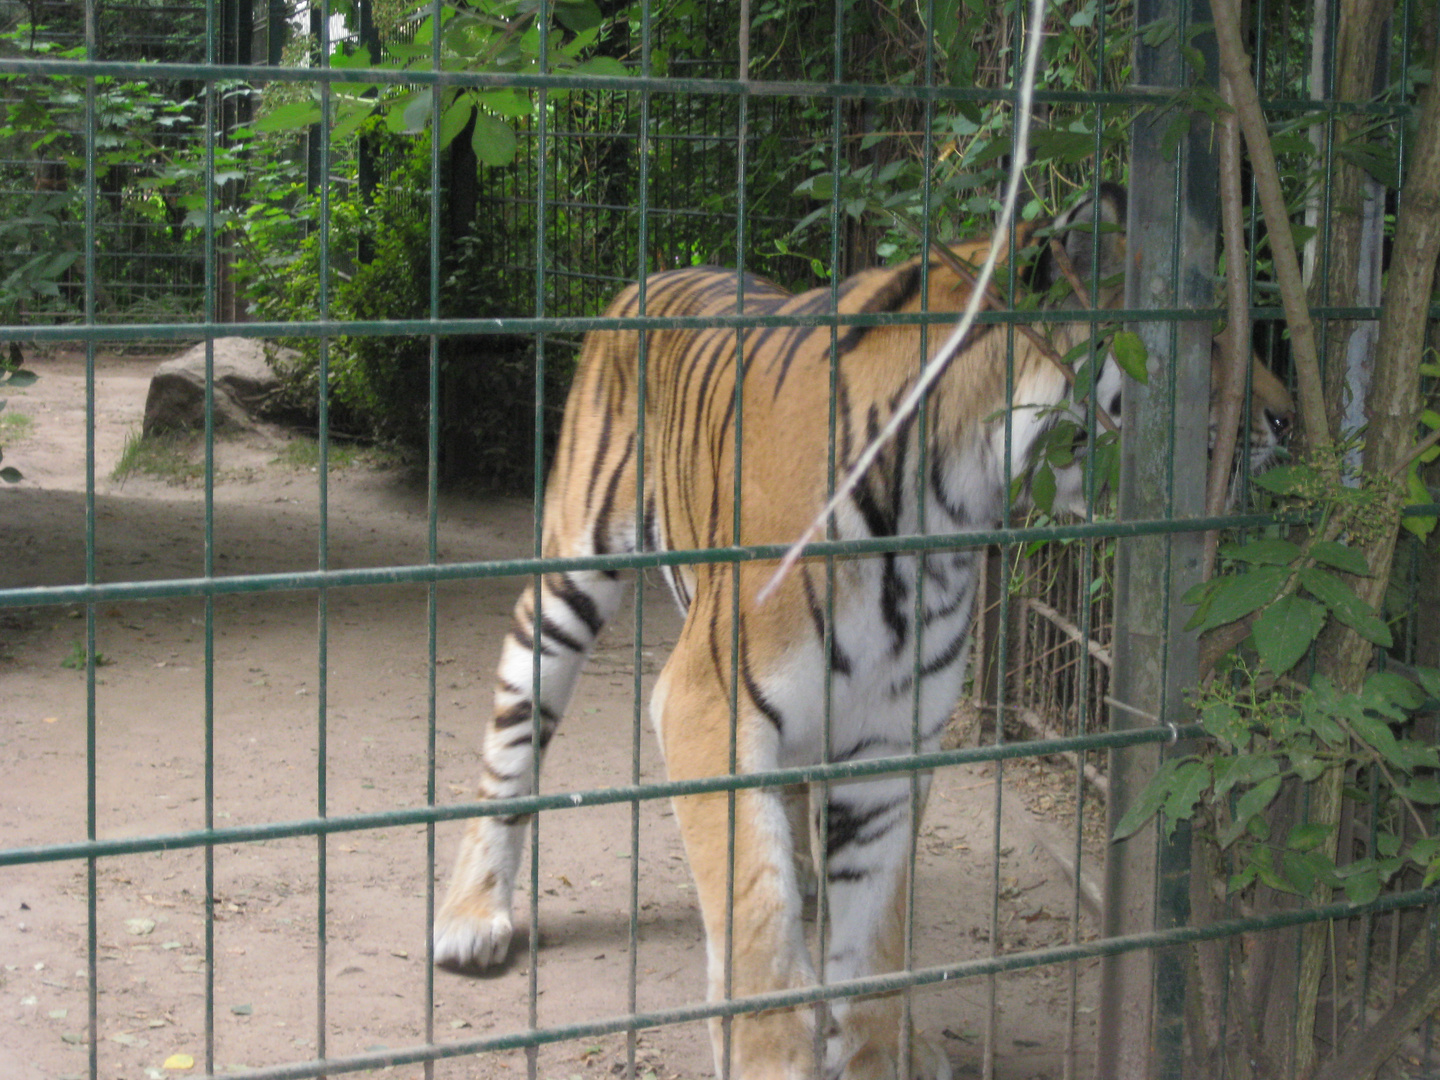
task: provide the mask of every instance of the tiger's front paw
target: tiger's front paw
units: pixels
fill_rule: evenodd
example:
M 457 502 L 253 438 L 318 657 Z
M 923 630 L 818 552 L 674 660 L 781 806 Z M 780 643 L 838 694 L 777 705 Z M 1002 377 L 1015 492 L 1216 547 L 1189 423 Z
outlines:
M 910 1072 L 913 1080 L 951 1080 L 952 1070 L 948 1056 L 944 1052 L 943 1046 L 917 1033 L 912 1038 L 910 1061 Z
M 834 1080 L 933 1080 L 952 1080 L 952 1070 L 949 1060 L 942 1047 L 918 1033 L 913 1033 L 910 1045 L 908 1078 L 902 1075 L 900 1055 L 895 1045 L 866 1047 L 853 1055 L 841 1066 L 832 1064 L 827 1073 Z M 832 1038 L 831 1057 L 833 1062 L 835 1045 Z
M 513 930 L 511 918 L 508 912 L 489 913 L 465 910 L 465 905 L 457 905 L 453 908 L 447 904 L 437 916 L 434 931 L 434 958 L 437 965 L 456 968 L 487 968 L 503 963 L 508 952 Z

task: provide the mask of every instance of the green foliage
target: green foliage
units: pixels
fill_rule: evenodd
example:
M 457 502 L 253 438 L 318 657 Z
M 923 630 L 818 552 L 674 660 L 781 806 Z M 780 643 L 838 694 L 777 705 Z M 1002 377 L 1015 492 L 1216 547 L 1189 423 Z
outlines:
M 558 26 L 540 27 L 538 0 L 487 0 L 482 4 L 445 3 L 441 8 L 438 46 L 434 13 L 422 19 L 410 41 L 389 43 L 383 56 L 372 56 L 369 47 L 337 42 L 328 60 L 330 67 L 360 71 L 367 69 L 431 70 L 438 52 L 443 69 L 495 73 L 532 74 L 540 72 L 608 76 L 626 75 L 625 67 L 612 57 L 590 54 L 607 25 L 592 0 L 552 0 L 548 7 Z M 433 126 L 442 150 L 467 130 L 478 162 L 498 167 L 514 160 L 517 150 L 516 126 L 534 117 L 538 97 L 522 88 L 457 87 L 410 89 L 397 84 L 368 82 L 361 77 L 354 82 L 333 84 L 330 95 L 333 141 L 343 141 L 376 116 L 391 134 L 421 134 Z M 269 110 L 255 125 L 260 133 L 293 132 L 307 129 L 322 119 L 321 90 L 317 85 L 306 98 Z M 546 92 L 549 100 L 563 100 L 567 91 L 555 89 Z
M 9 160 L 0 167 L 0 321 L 24 324 L 37 312 L 51 318 L 74 316 L 80 307 L 82 289 L 76 280 L 84 247 L 84 209 L 78 179 L 87 171 L 84 136 L 88 104 L 85 80 L 0 73 L 0 94 L 6 102 L 0 113 L 0 144 Z M 169 274 L 186 263 L 198 272 L 202 261 L 190 254 L 166 197 L 173 185 L 162 176 L 196 126 L 200 106 L 177 88 L 146 80 L 101 76 L 93 79 L 96 258 L 100 267 L 93 295 L 97 311 L 122 307 L 136 266 L 155 256 L 169 256 Z M 26 23 L 0 35 L 0 48 L 29 58 L 84 59 L 84 47 L 62 48 L 43 36 L 43 28 Z
M 1203 633 L 1249 619 L 1249 635 L 1192 701 L 1211 742 L 1196 753 L 1168 760 L 1116 828 L 1117 837 L 1128 836 L 1158 813 L 1172 833 L 1178 821 L 1194 819 L 1231 860 L 1231 892 L 1261 884 L 1283 892 L 1306 895 L 1319 886 L 1340 890 L 1353 902 L 1367 902 L 1408 865 L 1422 871 L 1426 885 L 1440 877 L 1440 752 L 1413 721 L 1440 705 L 1440 670 L 1373 671 L 1356 691 L 1343 690 L 1325 672 L 1307 671 L 1303 662 L 1326 627 L 1338 622 L 1382 649 L 1392 645 L 1391 629 L 1346 580 L 1371 576 L 1359 544 L 1398 519 L 1400 500 L 1393 485 L 1370 478 L 1355 486 L 1341 485 L 1335 459 L 1277 468 L 1256 480 L 1313 523 L 1298 540 L 1271 534 L 1221 547 L 1226 571 L 1185 596 L 1197 609 L 1188 626 Z M 1288 779 L 1308 784 L 1332 769 L 1346 770 L 1346 797 L 1374 807 L 1375 847 L 1365 858 L 1338 861 L 1329 846 L 1331 827 L 1302 823 L 1273 836 L 1271 806 Z
M 60 666 L 71 670 L 86 671 L 89 656 L 83 643 L 75 639 L 72 643 L 70 652 L 61 660 Z M 94 656 L 94 663 L 96 667 L 107 666 L 113 663 L 111 659 L 97 651 Z
M 1011 101 L 998 93 L 992 100 L 941 101 L 928 113 L 917 108 L 891 126 L 846 142 L 837 161 L 828 140 L 819 137 L 803 153 L 809 174 L 796 191 L 821 203 L 794 228 L 797 235 L 827 222 L 834 207 L 855 221 L 871 220 L 886 232 L 876 251 L 883 258 L 904 258 L 919 250 L 914 231 L 899 222 L 929 221 L 931 233 L 938 240 L 965 238 L 987 230 L 993 220 L 1012 149 Z M 1022 203 L 1021 218 L 1028 221 L 1055 211 L 1071 191 L 1089 186 L 1096 175 L 1123 179 L 1131 113 L 1087 105 L 1049 104 L 1030 137 L 1030 200 Z M 1048 91 L 1093 92 L 1126 85 L 1132 37 L 1128 11 L 1093 0 L 1072 0 L 1047 15 L 1058 30 L 1045 36 L 1038 83 Z M 935 5 L 933 41 L 939 77 L 959 87 L 997 85 L 996 71 L 1009 70 L 1012 45 L 1001 28 L 1022 17 L 1021 6 L 1011 2 L 996 6 L 944 0 Z M 911 55 L 881 60 L 890 71 L 870 73 L 881 81 L 911 83 L 926 66 L 925 37 L 917 34 Z M 908 17 L 898 5 L 891 5 L 891 18 L 903 27 Z M 927 122 L 934 160 L 926 161 L 926 141 L 921 136 Z
M 318 226 L 318 198 L 307 191 L 295 168 L 281 161 L 251 181 L 249 206 L 232 218 L 243 254 L 234 267 L 256 317 L 277 321 L 306 321 L 320 318 L 320 260 L 322 244 L 328 247 L 332 271 L 325 298 L 329 318 L 344 321 L 427 320 L 431 315 L 430 149 L 427 138 L 391 142 L 400 162 L 369 200 L 354 185 L 336 189 L 328 200 L 330 228 L 323 235 Z M 438 436 L 446 470 L 494 487 L 519 490 L 533 479 L 535 352 L 531 341 L 504 335 L 442 336 L 437 357 L 443 408 Z M 363 437 L 394 442 L 424 456 L 430 441 L 430 338 L 416 335 L 339 335 L 326 341 L 308 337 L 285 340 L 299 358 L 278 365 L 289 407 L 312 416 L 318 412 L 323 358 L 333 428 Z M 514 290 L 495 268 L 483 237 L 456 238 L 440 255 L 440 317 L 480 318 L 510 313 L 501 304 Z M 546 397 L 552 420 L 556 420 L 570 372 L 568 352 L 553 350 L 546 367 Z M 251 157 L 273 144 L 259 139 Z M 546 423 L 553 439 L 559 423 Z
M 200 441 L 198 436 L 190 432 L 176 431 L 147 436 L 137 429 L 128 434 L 120 456 L 111 473 L 111 480 L 122 483 L 133 475 L 142 474 L 150 476 L 175 486 L 182 486 L 199 481 L 204 476 L 204 464 L 196 459 Z

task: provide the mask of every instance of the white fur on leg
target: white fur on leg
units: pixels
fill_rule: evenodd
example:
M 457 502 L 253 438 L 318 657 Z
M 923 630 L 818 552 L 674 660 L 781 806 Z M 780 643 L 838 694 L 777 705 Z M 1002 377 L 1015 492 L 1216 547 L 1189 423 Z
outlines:
M 465 832 L 445 900 L 437 914 L 434 931 L 435 963 L 448 966 L 482 968 L 498 965 L 506 959 L 513 931 L 511 910 L 514 881 L 527 828 L 525 821 L 509 825 L 491 817 L 473 821 Z

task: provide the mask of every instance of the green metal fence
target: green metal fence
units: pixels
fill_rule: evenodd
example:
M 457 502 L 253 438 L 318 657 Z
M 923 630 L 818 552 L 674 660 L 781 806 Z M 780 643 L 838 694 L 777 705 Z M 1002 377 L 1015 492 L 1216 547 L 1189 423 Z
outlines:
M 1002 90 L 953 85 L 933 61 L 902 85 L 863 81 L 846 64 L 847 5 L 836 5 L 832 62 L 820 77 L 740 78 L 747 40 L 716 69 L 650 69 L 656 10 L 640 5 L 625 77 L 570 72 L 489 74 L 441 69 L 252 63 L 255 33 L 283 13 L 212 2 L 204 10 L 203 62 L 117 60 L 97 37 L 99 4 L 86 0 L 86 57 L 3 56 L 0 74 L 75 88 L 83 190 L 69 291 L 80 321 L 54 326 L 17 318 L 0 336 L 40 350 L 74 344 L 83 389 L 84 477 L 68 521 L 39 542 L 76 546 L 73 566 L 37 577 L 16 526 L 63 493 L 31 485 L 0 493 L 0 605 L 16 643 L 1 664 L 0 719 L 13 725 L 11 775 L 64 804 L 27 807 L 4 795 L 0 842 L 0 986 L 0 1063 L 21 1076 L 225 1075 L 265 1080 L 381 1070 L 403 1076 L 681 1076 L 709 1071 L 704 1019 L 896 990 L 964 1076 L 1133 1076 L 1113 1040 L 1145 1040 L 1148 1076 L 1184 1076 L 1185 946 L 1326 922 L 1361 927 L 1359 1009 L 1367 1005 L 1372 938 L 1390 934 L 1389 964 L 1398 965 L 1401 913 L 1419 911 L 1433 942 L 1434 889 L 1395 888 L 1367 904 L 1335 903 L 1190 926 L 1180 892 L 1185 853 L 1149 837 L 1138 861 L 1108 872 L 1147 904 L 1140 923 L 1100 919 L 1086 904 L 1106 844 L 1085 791 L 1084 770 L 1204 736 L 1184 710 L 1185 662 L 1131 640 L 1115 650 L 1154 682 L 1109 691 L 1144 712 L 1096 724 L 1087 676 L 1080 676 L 1074 734 L 1018 743 L 997 723 L 972 744 L 916 755 L 670 783 L 641 735 L 644 697 L 676 621 L 644 584 L 624 642 L 582 686 L 540 795 L 489 802 L 470 801 L 494 644 L 474 641 L 470 616 L 502 630 L 512 594 L 543 573 L 592 569 L 635 572 L 705 561 L 737 565 L 783 556 L 781 545 L 545 560 L 538 549 L 547 433 L 557 420 L 544 365 L 566 362 L 582 332 L 600 327 L 655 329 L 685 320 L 598 317 L 610 292 L 666 260 L 716 259 L 803 281 L 810 260 L 775 261 L 783 216 L 748 214 L 748 140 L 758 114 L 820 113 L 834 132 L 816 150 L 836 163 L 825 265 L 853 269 L 879 237 L 844 219 L 839 149 L 848 117 L 923 119 L 912 140 L 934 159 L 937 110 L 973 124 L 979 108 L 1007 102 L 1018 46 L 999 45 Z M 314 318 L 227 323 L 225 214 L 234 202 L 215 166 L 229 133 L 220 88 L 278 85 L 316 95 L 322 120 L 309 139 L 323 179 L 346 148 L 331 141 L 333 98 L 359 80 L 429 90 L 433 126 L 445 88 L 472 85 L 568 95 L 574 111 L 536 110 L 516 166 L 484 172 L 474 207 L 532 223 L 523 247 L 505 232 L 481 260 L 524 284 L 528 308 L 441 314 L 449 160 L 431 144 L 427 316 L 332 319 L 333 268 L 357 253 L 330 249 L 330 183 L 318 184 L 318 280 Z M 126 513 L 97 444 L 105 359 L 116 345 L 204 340 L 210 365 L 220 337 L 313 342 L 322 387 L 341 337 L 425 342 L 427 406 L 423 481 L 399 495 L 392 558 L 356 565 L 351 540 L 375 523 L 351 516 L 351 487 L 334 478 L 331 399 L 317 398 L 318 456 L 301 511 L 269 510 L 228 493 L 210 378 L 200 479 L 188 504 L 146 494 L 144 514 Z M 906 970 L 737 1000 L 704 1001 L 702 945 L 668 807 L 673 796 L 931 770 L 939 776 L 929 828 L 919 838 Z M 178 258 L 199 271 L 200 321 L 107 315 L 101 95 L 111 82 L 147 79 L 200 85 L 204 205 Z M 458 500 L 441 486 L 446 342 L 500 335 L 533 339 L 534 509 Z M 500 976 L 467 980 L 430 964 L 436 893 L 464 819 L 535 813 L 523 925 L 531 929 Z M 1155 502 L 1129 504 L 1121 522 L 1020 525 L 970 533 L 811 544 L 810 555 L 851 558 L 996 545 L 1002 553 L 1054 538 L 1117 544 L 1133 564 L 1158 547 L 1167 563 L 1163 605 L 1150 593 L 1115 616 L 1134 638 L 1183 623 L 1178 570 L 1202 529 L 1270 526 L 1265 513 L 1174 519 L 1184 480 L 1172 464 Z M 1147 259 L 1165 287 L 1120 313 L 1150 334 L 1154 352 L 1208 354 L 1212 302 L 1198 293 L 1167 208 L 1193 199 L 1207 165 L 1149 147 Z M 1203 430 L 1204 396 L 1168 386 L 1136 394 L 1161 446 Z M 555 190 L 562 178 L 602 156 L 612 120 L 637 203 Z M 1040 108 L 1124 115 L 1156 101 L 1159 76 L 1136 87 L 1038 91 Z M 38 668 L 13 660 L 72 637 L 75 672 L 52 726 Z M 302 663 L 270 643 L 263 663 L 240 640 L 270 619 L 311 625 Z M 148 656 L 140 627 L 178 621 L 192 627 L 183 658 Z M 894 316 L 715 319 L 725 327 L 881 325 Z M 1015 786 L 1017 759 L 1050 778 L 1051 821 Z M 559 218 L 585 216 L 598 243 L 558 252 Z M 727 163 L 705 180 L 718 194 L 700 214 L 690 162 L 706 157 Z M 620 689 L 602 732 L 585 716 L 601 678 Z M 351 683 L 380 671 L 404 692 L 358 700 Z M 984 904 L 956 905 L 956 864 L 983 882 Z M 144 813 L 132 790 L 150 786 L 184 804 Z M 184 555 L 146 553 L 150 537 L 188 537 Z M 41 918 L 45 901 L 81 918 L 62 927 Z M 1427 1031 L 1411 1076 L 1435 1068 Z M 1125 1000 L 1145 1003 L 1139 1030 L 1123 1016 Z M 1104 151 L 1100 121 L 1074 133 Z M 269 743 L 302 729 L 289 759 Z M 964 816 L 984 803 L 995 820 L 975 827 Z M 377 745 L 389 754 L 379 772 L 365 757 Z M 1374 318 L 1374 308 L 1345 309 L 1332 317 Z M 661 113 L 685 120 L 653 136 Z M 331 10 L 310 24 L 328 36 Z

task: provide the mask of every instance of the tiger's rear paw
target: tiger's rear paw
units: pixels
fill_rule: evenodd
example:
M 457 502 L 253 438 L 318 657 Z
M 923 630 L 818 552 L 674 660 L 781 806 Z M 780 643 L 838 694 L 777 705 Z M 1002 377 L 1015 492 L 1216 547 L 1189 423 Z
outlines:
M 511 919 L 508 913 L 481 915 L 447 909 L 442 910 L 437 917 L 434 932 L 434 958 L 437 965 L 451 968 L 482 969 L 502 964 L 508 953 L 513 930 Z

